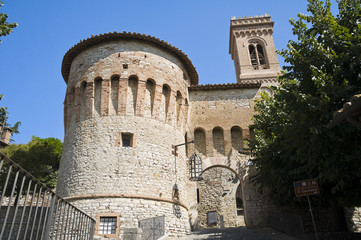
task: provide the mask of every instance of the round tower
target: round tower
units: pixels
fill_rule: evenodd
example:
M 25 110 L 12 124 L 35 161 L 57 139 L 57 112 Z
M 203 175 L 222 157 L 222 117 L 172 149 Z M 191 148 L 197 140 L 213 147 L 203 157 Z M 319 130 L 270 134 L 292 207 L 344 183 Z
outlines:
M 57 193 L 97 220 L 95 235 L 106 237 L 120 237 L 129 228 L 136 228 L 141 220 L 157 217 L 163 218 L 166 235 L 181 235 L 189 230 L 188 208 L 189 202 L 186 184 L 189 177 L 184 148 L 179 148 L 177 158 L 172 153 L 172 145 L 184 143 L 188 112 L 188 86 L 198 84 L 198 75 L 190 60 L 183 52 L 165 42 L 150 36 L 133 33 L 108 33 L 86 39 L 74 46 L 65 54 L 62 65 L 62 73 L 67 86 L 64 108 L 64 116 L 65 134 L 63 151 L 58 180 Z

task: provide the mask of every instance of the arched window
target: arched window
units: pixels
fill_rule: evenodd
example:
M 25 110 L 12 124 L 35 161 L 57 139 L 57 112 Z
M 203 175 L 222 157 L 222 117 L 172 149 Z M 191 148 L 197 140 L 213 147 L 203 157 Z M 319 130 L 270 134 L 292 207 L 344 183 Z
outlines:
M 263 66 L 265 68 L 267 64 L 267 62 L 263 45 L 258 41 L 250 41 L 248 48 L 249 48 L 250 60 L 251 64 L 254 68 L 255 69 L 259 69 L 259 66 Z
M 154 81 L 152 79 L 148 79 L 146 83 L 146 91 L 144 109 L 144 117 L 151 117 L 153 112 L 154 101 L 155 85 Z
M 95 83 L 94 98 L 94 102 L 95 112 L 97 112 L 100 117 L 101 113 L 101 99 L 102 83 L 102 79 L 100 77 L 95 79 Z
M 224 144 L 224 138 L 223 129 L 219 127 L 215 127 L 213 130 L 213 147 L 215 151 L 223 155 L 225 155 Z
M 236 126 L 235 126 L 231 128 L 231 133 L 232 147 L 237 151 L 242 150 L 243 145 L 242 142 L 242 129 L 240 127 Z
M 119 87 L 119 76 L 117 75 L 113 76 L 112 75 L 111 82 L 111 103 L 110 114 L 113 115 L 117 115 L 118 111 L 118 105 Z
M 195 149 L 198 153 L 202 153 L 202 154 L 206 155 L 206 142 L 205 131 L 203 129 L 199 128 L 197 128 L 196 130 L 195 128 L 194 135 Z
M 138 78 L 135 76 L 130 76 L 128 80 L 127 100 L 127 115 L 135 115 L 136 111 L 137 94 L 138 82 Z

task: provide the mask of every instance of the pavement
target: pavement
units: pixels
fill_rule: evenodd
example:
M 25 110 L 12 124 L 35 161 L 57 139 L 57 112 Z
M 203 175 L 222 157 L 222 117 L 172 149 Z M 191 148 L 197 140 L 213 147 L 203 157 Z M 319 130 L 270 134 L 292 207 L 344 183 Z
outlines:
M 183 237 L 177 238 L 167 238 L 170 240 L 201 240 L 203 239 L 216 240 L 220 239 L 225 240 L 298 240 L 295 238 L 290 236 L 270 228 L 258 229 L 248 229 L 245 227 L 238 227 L 236 228 L 214 229 L 204 229 L 193 232 L 189 235 Z

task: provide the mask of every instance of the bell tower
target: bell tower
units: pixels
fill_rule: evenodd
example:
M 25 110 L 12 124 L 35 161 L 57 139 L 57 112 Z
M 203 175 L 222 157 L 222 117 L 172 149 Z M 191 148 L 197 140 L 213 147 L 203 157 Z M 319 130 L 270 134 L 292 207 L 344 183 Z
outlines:
M 272 22 L 269 14 L 259 16 L 238 18 L 233 17 L 231 18 L 229 51 L 234 61 L 236 73 L 237 81 L 239 83 L 243 81 L 257 79 L 262 81 L 276 78 L 280 73 L 280 69 L 273 38 L 273 28 L 274 22 Z

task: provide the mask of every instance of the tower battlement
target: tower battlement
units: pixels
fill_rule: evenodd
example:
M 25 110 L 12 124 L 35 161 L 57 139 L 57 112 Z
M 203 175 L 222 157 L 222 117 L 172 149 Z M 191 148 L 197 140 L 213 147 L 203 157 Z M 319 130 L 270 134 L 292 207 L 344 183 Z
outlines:
M 270 14 L 267 13 L 263 15 L 248 16 L 240 17 L 234 17 L 236 16 L 231 17 L 231 24 L 243 24 L 241 25 L 252 24 L 262 22 L 271 22 L 271 18 Z

